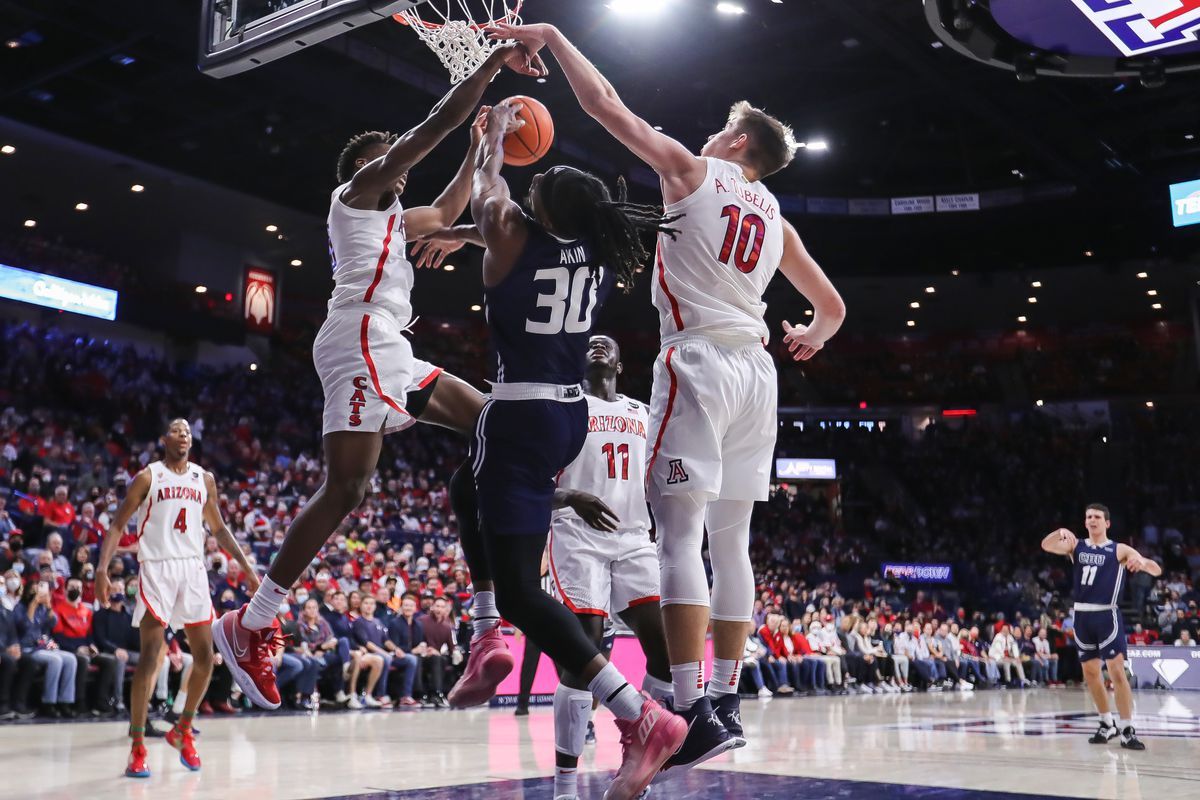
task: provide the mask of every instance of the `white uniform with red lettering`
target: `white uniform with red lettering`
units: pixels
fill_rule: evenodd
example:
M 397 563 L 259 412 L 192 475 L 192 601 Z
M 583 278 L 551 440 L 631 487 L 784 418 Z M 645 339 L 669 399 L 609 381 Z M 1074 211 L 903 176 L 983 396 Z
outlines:
M 404 409 L 406 394 L 428 385 L 442 370 L 415 358 L 404 333 L 412 318 L 410 299 L 414 270 L 407 259 L 402 208 L 398 198 L 385 210 L 366 210 L 349 207 L 340 197 L 349 184 L 343 184 L 334 190 L 327 222 L 335 286 L 328 307 L 328 315 L 313 344 L 313 358 L 325 395 L 323 434 L 339 431 L 394 432 L 411 426 L 416 420 Z
M 645 404 L 620 396 L 612 403 L 588 394 L 589 432 L 582 452 L 559 476 L 558 487 L 583 491 L 601 498 L 620 519 L 619 529 L 609 534 L 589 527 L 571 508 L 554 511 L 550 543 L 550 563 L 556 596 L 575 614 L 616 615 L 635 605 L 659 602 L 659 570 L 656 549 L 649 536 L 650 522 L 645 499 L 644 485 L 649 414 Z
M 138 510 L 139 597 L 132 623 L 138 625 L 145 614 L 149 614 L 157 621 L 174 629 L 211 623 L 214 618 L 204 557 L 204 545 L 207 533 L 203 526 L 203 512 L 208 496 L 204 469 L 188 461 L 185 473 L 177 473 L 160 461 L 145 467 L 151 477 L 151 484 L 145 500 Z
M 661 317 L 661 351 L 654 368 L 650 434 L 653 445 L 647 480 L 650 499 L 667 494 L 697 493 L 707 498 L 752 501 L 767 499 L 777 425 L 777 377 L 774 361 L 765 348 L 768 337 L 763 296 L 780 263 L 783 250 L 783 224 L 778 201 L 760 181 L 748 182 L 737 164 L 707 157 L 707 175 L 692 195 L 665 208 L 668 215 L 685 215 L 672 225 L 680 231 L 676 239 L 663 235 L 659 238 L 652 295 Z

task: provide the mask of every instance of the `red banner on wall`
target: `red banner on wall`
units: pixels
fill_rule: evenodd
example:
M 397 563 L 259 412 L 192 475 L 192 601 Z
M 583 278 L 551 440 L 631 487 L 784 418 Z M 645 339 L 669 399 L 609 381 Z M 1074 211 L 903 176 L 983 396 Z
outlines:
M 243 316 L 248 330 L 264 333 L 271 333 L 275 327 L 278 311 L 277 283 L 275 274 L 270 271 L 254 267 L 247 267 L 244 272 L 243 295 Z

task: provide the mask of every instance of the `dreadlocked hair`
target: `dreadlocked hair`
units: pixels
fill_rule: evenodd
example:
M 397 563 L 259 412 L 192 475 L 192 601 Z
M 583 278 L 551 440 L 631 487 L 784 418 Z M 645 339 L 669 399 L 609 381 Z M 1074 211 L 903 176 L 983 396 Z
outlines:
M 367 148 L 377 145 L 384 145 L 389 146 L 397 140 L 398 136 L 387 131 L 368 131 L 356 135 L 349 140 L 337 158 L 336 175 L 339 184 L 345 183 L 351 180 L 356 171 L 355 163 Z
M 586 239 L 595 249 L 599 262 L 615 272 L 626 293 L 631 291 L 637 273 L 650 256 L 642 240 L 642 234 L 649 232 L 676 237 L 679 231 L 668 226 L 683 215 L 665 216 L 661 207 L 628 202 L 626 181 L 618 177 L 616 201 L 607 187 L 596 175 L 572 168 L 558 168 L 544 200 L 545 211 L 555 232 L 565 237 Z

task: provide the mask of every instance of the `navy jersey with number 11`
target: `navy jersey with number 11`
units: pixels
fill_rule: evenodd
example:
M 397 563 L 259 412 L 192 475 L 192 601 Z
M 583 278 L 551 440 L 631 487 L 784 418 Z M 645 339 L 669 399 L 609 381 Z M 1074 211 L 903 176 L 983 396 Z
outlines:
M 1118 559 L 1116 542 L 1110 541 L 1100 546 L 1094 545 L 1086 539 L 1082 539 L 1077 544 L 1073 554 L 1074 568 L 1074 602 L 1099 606 L 1114 606 L 1118 603 L 1124 570 Z
M 499 284 L 485 290 L 487 316 L 497 357 L 496 383 L 537 383 L 559 385 L 579 384 L 584 376 L 587 349 L 596 311 L 604 304 L 615 280 L 611 270 L 596 262 L 590 245 L 582 240 L 564 241 L 553 236 L 531 219 L 526 218 L 528 237 L 524 248 L 510 274 Z

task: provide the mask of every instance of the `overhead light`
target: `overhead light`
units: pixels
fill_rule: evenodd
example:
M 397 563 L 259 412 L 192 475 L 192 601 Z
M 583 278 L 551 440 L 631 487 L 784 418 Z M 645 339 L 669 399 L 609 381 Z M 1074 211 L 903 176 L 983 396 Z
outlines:
M 224 300 L 227 302 L 232 302 L 233 298 L 233 294 L 229 292 L 227 292 L 224 296 Z
M 955 277 L 958 277 L 960 274 L 960 270 L 956 269 L 952 269 L 950 274 Z
M 932 49 L 942 49 L 944 46 L 941 41 L 936 41 L 931 44 Z
M 21 42 L 17 39 L 10 39 L 5 41 L 5 46 L 10 49 L 17 49 L 21 47 Z
M 1017 317 L 1017 322 L 1020 323 L 1025 323 L 1027 322 L 1027 318 L 1025 315 L 1021 315 Z
M 772 3 L 777 4 L 782 4 L 783 2 L 783 0 L 771 0 Z
M 265 228 L 266 231 L 272 233 L 278 231 L 278 226 L 272 224 L 268 224 Z
M 1157 296 L 1158 293 L 1156 289 L 1151 289 L 1147 291 L 1147 295 L 1152 297 Z
M 482 310 L 482 306 L 478 304 L 474 304 L 470 306 L 470 310 L 474 312 L 478 312 Z
M 659 13 L 667 4 L 667 0 L 610 0 L 608 7 L 616 13 L 621 14 L 647 16 Z
M 32 219 L 25 219 L 23 225 L 27 228 L 34 228 L 37 224 L 36 220 Z
M 729 15 L 742 15 L 746 13 L 746 9 L 742 6 L 736 3 L 730 2 L 718 2 L 715 7 L 718 13 Z M 635 0 L 635 2 L 641 2 L 641 0 Z
M 1037 399 L 1039 400 L 1036 400 L 1036 406 L 1039 407 L 1043 407 L 1045 402 L 1041 399 Z
M 543 77 L 540 77 L 535 80 L 539 84 L 543 84 L 547 83 L 547 79 Z
M 208 289 L 205 285 L 196 285 L 194 291 L 198 294 L 203 294 L 207 293 Z
M 121 53 L 116 53 L 109 58 L 111 62 L 120 66 L 128 66 L 135 63 L 136 59 L 128 55 Z
M 817 152 L 823 152 L 829 150 L 829 143 L 825 140 L 818 139 L 799 144 L 800 146 L 810 151 Z
M 910 308 L 915 309 L 919 309 L 921 304 L 917 301 L 912 301 L 910 304 Z
M 1141 272 L 1137 273 L 1136 277 L 1140 279 L 1146 279 L 1149 277 L 1147 272 L 1142 271 L 1144 272 Z
M 1094 255 L 1093 251 L 1089 250 L 1085 250 L 1084 253 L 1085 257 L 1091 257 Z
M 936 293 L 936 290 L 934 286 L 927 286 L 924 290 L 926 294 L 932 294 Z
M 1034 280 L 1036 281 L 1031 282 L 1031 287 L 1036 289 L 1037 288 L 1041 288 L 1042 286 L 1042 281 L 1038 281 Z
M 444 271 L 451 272 L 455 271 L 456 268 L 454 264 L 446 264 L 442 267 Z
M 249 366 L 250 371 L 255 372 L 253 371 L 257 371 L 258 367 L 257 363 L 252 362 Z
M 145 188 L 143 185 L 134 183 L 130 188 L 130 191 L 136 193 L 140 193 L 144 192 Z
M 908 320 L 906 323 L 907 327 L 914 327 L 917 325 L 916 324 L 915 320 Z
M 616 285 L 616 288 L 623 289 L 625 288 L 625 283 L 622 281 L 617 281 L 615 285 Z
M 1153 310 L 1161 310 L 1163 307 L 1162 303 L 1157 303 L 1157 302 L 1152 304 L 1152 306 L 1151 306 Z
M 1145 406 L 1150 409 L 1154 408 L 1155 405 L 1153 401 L 1147 401 L 1145 402 Z
M 656 131 L 660 131 L 660 133 L 663 129 L 663 126 L 656 125 L 652 128 Z
M 10 144 L 6 144 L 0 147 L 0 153 L 3 153 L 5 155 L 11 155 L 16 152 L 16 147 Z
M 814 313 L 812 309 L 806 309 L 804 313 L 805 317 L 812 317 Z
M 86 211 L 89 209 L 89 205 L 85 202 L 80 202 L 75 205 L 75 211 Z
M 1190 133 L 1184 135 L 1184 139 L 1190 141 L 1194 140 L 1195 139 L 1195 135 Z
M 1030 304 L 1035 304 L 1039 301 L 1038 300 L 1036 296 L 1031 296 L 1027 298 L 1027 299 Z

